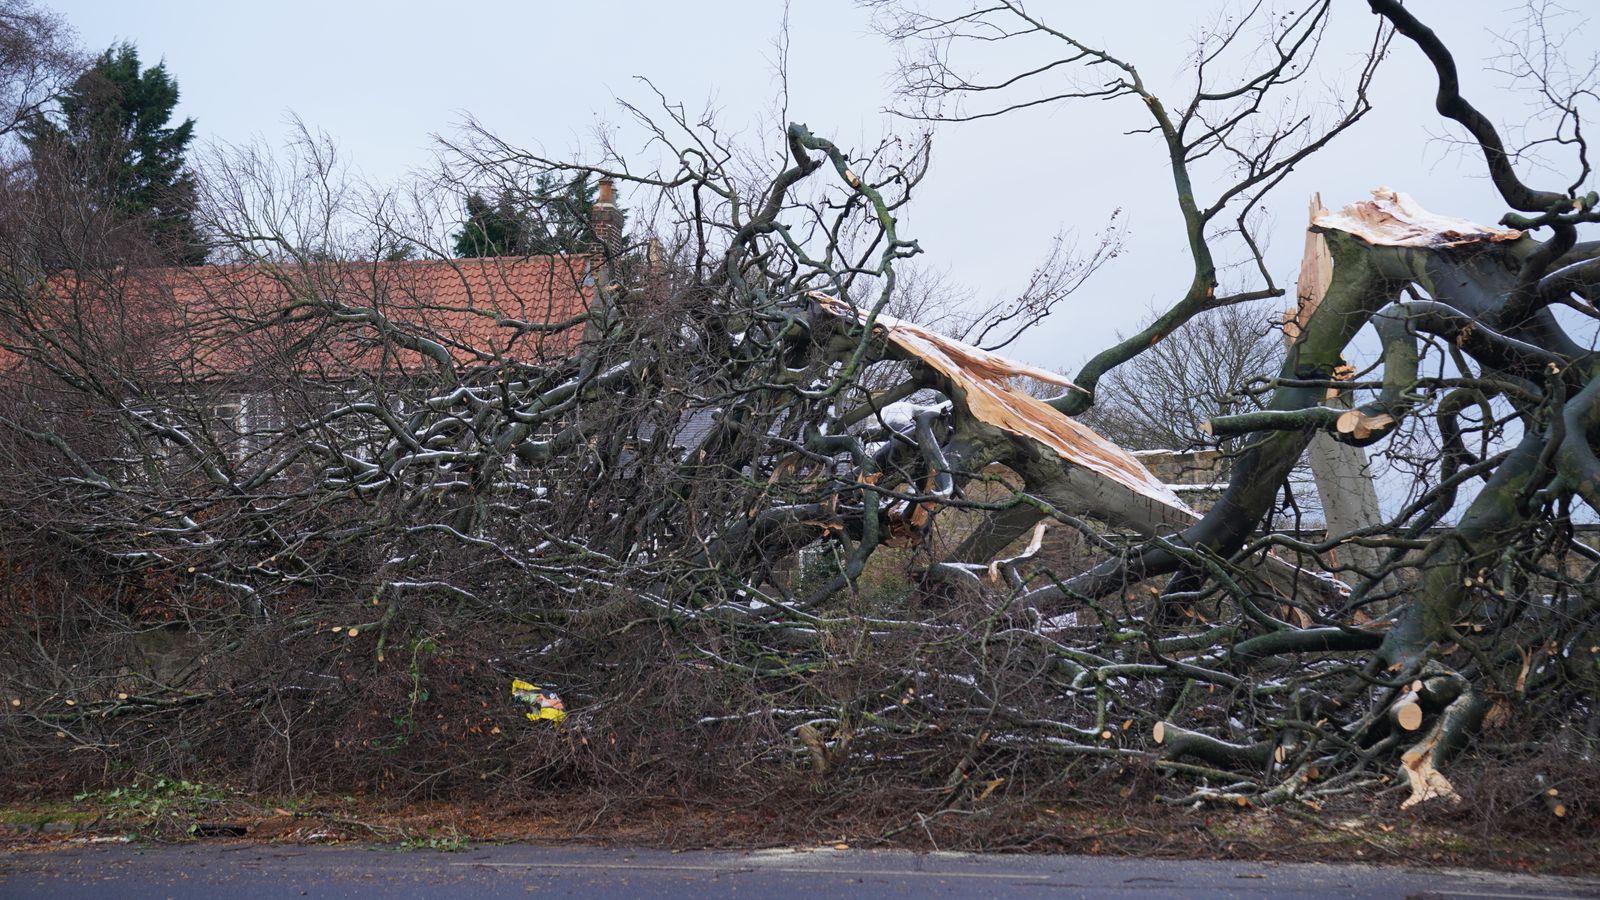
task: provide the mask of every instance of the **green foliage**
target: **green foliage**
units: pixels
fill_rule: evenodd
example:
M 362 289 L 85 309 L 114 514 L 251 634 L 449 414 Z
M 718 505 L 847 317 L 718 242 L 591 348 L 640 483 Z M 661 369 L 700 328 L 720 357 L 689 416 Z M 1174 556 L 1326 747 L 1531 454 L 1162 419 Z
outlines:
M 534 191 L 530 193 L 502 190 L 493 203 L 475 191 L 464 201 L 467 220 L 462 231 L 455 235 L 454 253 L 460 257 L 519 256 L 593 252 L 598 249 L 591 218 L 596 192 L 587 175 L 580 175 L 564 183 L 547 173 L 539 177 Z
M 525 231 L 529 224 L 525 213 L 520 210 L 509 193 L 503 192 L 493 206 L 475 191 L 466 198 L 467 221 L 462 231 L 455 235 L 455 254 L 460 257 L 480 257 L 524 255 Z
M 158 824 L 196 818 L 227 800 L 221 790 L 199 783 L 162 776 L 152 781 L 140 779 L 127 786 L 105 790 L 80 793 L 73 798 L 78 802 L 90 802 L 100 807 L 105 818 Z
M 126 42 L 108 50 L 59 97 L 55 110 L 34 114 L 23 127 L 23 142 L 30 152 L 36 172 L 58 172 L 87 190 L 93 204 L 116 212 L 121 220 L 142 229 L 164 258 L 173 264 L 196 265 L 204 262 L 205 250 L 193 220 L 197 197 L 195 178 L 185 167 L 185 154 L 194 132 L 194 119 L 168 126 L 179 97 L 178 85 L 162 64 L 142 69 L 137 50 Z
M 391 717 L 396 733 L 387 738 L 374 741 L 374 746 L 385 752 L 398 750 L 406 745 L 416 730 L 418 705 L 429 701 L 432 693 L 424 686 L 420 655 L 439 653 L 440 647 L 431 637 L 415 638 L 410 643 L 411 654 L 407 671 L 411 684 L 408 696 L 409 704 L 404 713 Z

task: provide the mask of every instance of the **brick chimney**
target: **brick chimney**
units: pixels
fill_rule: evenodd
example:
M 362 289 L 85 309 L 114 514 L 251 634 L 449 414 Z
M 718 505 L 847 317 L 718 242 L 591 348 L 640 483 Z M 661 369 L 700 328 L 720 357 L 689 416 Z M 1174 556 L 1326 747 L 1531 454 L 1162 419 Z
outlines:
M 608 255 L 618 255 L 623 248 L 624 213 L 616 207 L 616 188 L 613 180 L 609 177 L 602 177 L 598 183 L 598 194 L 591 211 L 591 225 L 597 239 L 604 248 Z

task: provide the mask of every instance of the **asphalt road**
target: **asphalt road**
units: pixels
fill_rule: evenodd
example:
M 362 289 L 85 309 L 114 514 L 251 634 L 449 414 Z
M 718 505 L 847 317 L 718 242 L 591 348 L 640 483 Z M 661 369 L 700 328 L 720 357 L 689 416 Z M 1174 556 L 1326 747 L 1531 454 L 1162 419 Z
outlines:
M 844 850 L 721 852 L 683 852 L 572 847 L 492 846 L 451 853 L 344 846 L 312 846 L 203 844 L 178 846 L 88 845 L 58 850 L 0 853 L 0 898 L 90 898 L 199 900 L 203 898 L 483 898 L 487 897 L 684 898 L 747 897 L 804 900 L 895 897 L 1065 898 L 1070 897 L 1297 898 L 1600 898 L 1600 882 L 1449 870 L 1429 871 L 1352 866 L 1118 859 L 1097 857 L 940 854 Z

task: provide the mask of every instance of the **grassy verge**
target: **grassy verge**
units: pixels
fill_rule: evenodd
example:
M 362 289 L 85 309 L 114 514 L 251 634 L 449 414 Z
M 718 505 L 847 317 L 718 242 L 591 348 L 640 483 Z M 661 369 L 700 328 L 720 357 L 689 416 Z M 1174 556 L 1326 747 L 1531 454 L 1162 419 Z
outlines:
M 0 832 L 10 845 L 46 848 L 75 840 L 114 838 L 162 841 L 217 839 L 302 843 L 347 842 L 381 844 L 397 850 L 456 851 L 481 842 L 575 842 L 651 846 L 677 849 L 828 845 L 856 848 L 1079 853 L 1095 855 L 1247 859 L 1485 868 L 1548 874 L 1593 875 L 1600 871 L 1600 848 L 1588 833 L 1553 826 L 1540 834 L 1488 830 L 1440 811 L 1377 813 L 1350 810 L 1312 818 L 1284 810 L 1175 808 L 1157 804 L 1024 804 L 1012 801 L 971 809 L 918 814 L 800 794 L 770 797 L 761 804 L 717 804 L 670 799 L 623 803 L 594 794 L 516 803 L 405 801 L 344 795 L 265 799 L 182 782 L 143 784 L 51 802 L 0 806 Z

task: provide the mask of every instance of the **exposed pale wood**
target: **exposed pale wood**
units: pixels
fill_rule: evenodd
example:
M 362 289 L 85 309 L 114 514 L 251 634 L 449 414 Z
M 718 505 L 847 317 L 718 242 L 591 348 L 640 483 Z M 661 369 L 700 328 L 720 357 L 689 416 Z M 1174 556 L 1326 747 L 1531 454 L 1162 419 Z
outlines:
M 1437 724 L 1425 739 L 1403 754 L 1401 770 L 1410 783 L 1411 794 L 1401 805 L 1402 810 L 1433 799 L 1441 799 L 1454 803 L 1460 800 L 1459 795 L 1445 776 L 1437 770 L 1433 762 L 1434 752 L 1442 736 L 1442 728 Z
M 1029 543 L 1025 549 L 1017 555 L 1009 558 L 991 562 L 988 568 L 988 578 L 993 583 L 999 583 L 1001 568 L 1033 557 L 1042 549 L 1044 536 L 1053 522 L 1047 519 L 1039 522 L 1035 527 Z
M 1421 705 L 1413 698 L 1403 700 L 1392 707 L 1393 719 L 1398 726 L 1407 731 L 1414 731 L 1421 727 L 1423 720 L 1423 711 Z
M 1045 445 L 1062 459 L 1092 471 L 1118 485 L 1144 497 L 1193 516 L 1192 510 L 1164 483 L 1154 476 L 1136 457 L 1083 424 L 1011 385 L 1012 378 L 1027 377 L 1072 389 L 1079 389 L 1063 376 L 1001 357 L 897 318 L 879 314 L 873 326 L 892 343 L 931 366 L 965 392 L 967 410 L 979 421 Z M 832 314 L 865 322 L 866 314 L 839 299 L 815 293 L 812 298 Z
M 1396 421 L 1392 415 L 1386 413 L 1370 416 L 1356 409 L 1351 409 L 1340 415 L 1336 421 L 1336 429 L 1343 434 L 1348 434 L 1358 439 L 1364 439 L 1383 431 L 1394 425 Z
M 1296 291 L 1297 307 L 1291 314 L 1286 325 L 1286 331 L 1291 342 L 1297 338 L 1322 300 L 1332 279 L 1333 264 L 1332 257 L 1325 238 L 1309 226 L 1306 235 L 1301 270 L 1297 280 Z M 1314 226 L 1319 216 L 1328 215 L 1319 193 L 1312 196 L 1309 206 L 1309 223 Z
M 1541 774 L 1535 776 L 1536 783 L 1541 787 L 1540 797 L 1549 812 L 1558 819 L 1566 816 L 1568 810 L 1565 804 L 1560 798 L 1560 793 L 1558 789 L 1549 785 L 1547 777 Z
M 1010 379 L 1024 376 L 1073 389 L 1078 388 L 1063 376 L 998 356 L 891 316 L 879 314 L 873 321 L 874 329 L 888 341 L 941 373 L 964 395 L 965 409 L 976 419 L 1004 431 L 1036 441 L 1070 464 L 1059 482 L 1071 501 L 1119 526 L 1150 534 L 1184 529 L 1201 517 L 1133 455 L 1083 424 L 1013 386 Z M 1306 571 L 1275 555 L 1267 555 L 1263 564 L 1274 587 L 1291 596 L 1308 587 L 1321 596 L 1348 596 L 1350 588 L 1337 579 Z M 864 323 L 867 315 L 844 301 L 815 291 L 809 296 L 830 314 Z M 1054 503 L 1063 500 L 1047 489 L 1040 492 Z
M 1308 456 L 1329 536 L 1340 536 L 1371 527 L 1381 522 L 1381 513 L 1365 450 L 1337 440 L 1326 434 L 1316 434 L 1308 447 Z M 1315 226 L 1319 219 L 1329 215 L 1318 194 L 1311 197 L 1302 266 L 1297 282 L 1297 307 L 1289 315 L 1285 324 L 1286 335 L 1292 344 L 1320 304 L 1332 280 L 1333 260 L 1326 240 Z M 1336 547 L 1331 556 L 1332 561 L 1370 571 L 1380 565 L 1382 557 L 1378 550 L 1357 545 Z M 1344 433 L 1354 433 L 1361 421 L 1359 412 L 1352 410 L 1341 417 L 1339 426 Z M 1346 395 L 1334 389 L 1329 389 L 1329 405 L 1347 405 Z M 1342 366 L 1335 376 L 1348 377 L 1354 370 Z M 1347 416 L 1350 423 L 1350 430 L 1343 430 Z
M 1333 213 L 1313 214 L 1313 225 L 1320 229 L 1341 231 L 1374 245 L 1423 248 L 1450 247 L 1473 243 L 1513 241 L 1522 237 L 1522 231 L 1480 225 L 1464 219 L 1434 214 L 1424 209 L 1406 194 L 1382 187 L 1372 191 L 1374 200 L 1353 203 Z
M 797 731 L 797 736 L 808 751 L 813 765 L 814 771 L 819 774 L 826 772 L 829 762 L 829 757 L 826 745 L 819 731 L 813 726 L 809 724 L 802 724 Z

